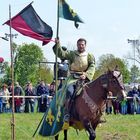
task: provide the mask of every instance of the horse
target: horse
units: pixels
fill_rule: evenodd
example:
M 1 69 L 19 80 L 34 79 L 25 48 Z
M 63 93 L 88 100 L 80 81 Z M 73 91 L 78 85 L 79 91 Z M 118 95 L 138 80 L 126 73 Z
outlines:
M 71 110 L 71 116 L 69 124 L 73 127 L 76 128 L 77 122 L 80 122 L 83 129 L 85 129 L 89 134 L 89 140 L 95 140 L 96 136 L 96 132 L 95 131 L 97 126 L 101 121 L 101 117 L 103 113 L 108 95 L 109 92 L 112 92 L 113 96 L 115 96 L 120 100 L 121 100 L 126 97 L 125 89 L 124 88 L 122 75 L 120 71 L 112 70 L 114 71 L 109 70 L 104 74 L 103 74 L 95 80 L 91 82 L 86 84 L 83 88 L 80 94 L 81 95 L 76 96 L 74 102 L 74 108 L 75 109 Z M 65 138 L 64 136 L 64 140 L 67 140 L 67 130 L 65 130 L 64 132 Z M 58 140 L 58 136 L 59 135 L 55 136 L 55 140 Z

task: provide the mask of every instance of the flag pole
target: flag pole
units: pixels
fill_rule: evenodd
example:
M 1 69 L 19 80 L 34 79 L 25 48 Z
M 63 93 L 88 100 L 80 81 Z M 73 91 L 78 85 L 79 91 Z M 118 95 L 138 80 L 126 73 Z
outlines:
M 56 110 L 58 110 L 58 106 L 59 108 L 57 99 L 58 98 L 57 95 L 58 79 L 58 72 L 57 74 L 58 68 L 58 59 L 57 61 L 58 53 L 58 47 L 59 43 L 57 40 L 56 45 L 56 49 L 55 62 L 56 66 L 55 64 L 55 96 Z M 58 0 L 57 3 L 57 28 L 56 35 L 56 39 L 59 39 L 59 3 L 60 5 L 59 1 L 61 0 Z M 56 120 L 55 118 L 55 122 L 53 126 L 51 132 L 51 136 L 54 132 L 54 131 L 56 124 Z
M 58 58 L 57 60 L 58 54 L 58 45 L 59 45 L 57 41 L 56 45 L 57 45 L 56 49 L 55 62 L 56 66 L 55 64 L 55 93 L 57 93 L 58 81 L 58 75 L 57 70 L 58 72 Z M 57 26 L 56 35 L 56 39 L 59 39 L 59 0 L 57 2 Z M 56 99 L 57 101 L 57 98 Z
M 58 39 L 59 35 L 59 1 L 61 0 L 58 0 L 57 9 L 57 29 L 56 36 Z
M 10 24 L 9 28 L 10 36 L 10 48 L 11 62 L 11 73 L 12 87 L 12 112 L 11 127 L 11 139 L 14 140 L 15 140 L 15 118 L 14 114 L 15 110 L 14 99 L 14 74 L 13 59 L 13 54 L 12 39 L 12 31 L 11 27 L 12 29 L 11 15 L 11 5 L 9 5 L 9 16 Z

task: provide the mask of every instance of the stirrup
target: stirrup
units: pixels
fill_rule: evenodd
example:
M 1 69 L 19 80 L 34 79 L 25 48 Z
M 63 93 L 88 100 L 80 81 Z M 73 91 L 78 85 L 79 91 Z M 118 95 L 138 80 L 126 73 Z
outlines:
M 69 114 L 65 114 L 64 117 L 64 122 L 69 122 L 70 118 L 70 115 Z

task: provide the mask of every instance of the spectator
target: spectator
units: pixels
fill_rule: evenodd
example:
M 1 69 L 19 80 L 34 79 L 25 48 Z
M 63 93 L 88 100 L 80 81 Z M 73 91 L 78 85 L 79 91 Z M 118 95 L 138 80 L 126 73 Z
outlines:
M 3 106 L 2 104 L 3 108 L 3 112 L 8 112 L 10 108 L 9 101 L 9 97 L 3 97 L 2 102 Z M 2 95 L 5 96 L 9 96 L 11 94 L 9 92 L 6 84 L 5 83 L 2 87 Z
M 128 100 L 128 107 L 130 107 L 129 110 L 130 115 L 131 114 L 135 114 L 133 113 L 137 112 L 137 103 L 138 95 L 138 91 L 136 87 L 134 85 L 133 89 L 128 92 L 128 96 L 131 97 L 132 97 L 132 98 Z
M 138 95 L 140 98 L 140 85 L 138 85 Z
M 119 114 L 120 112 L 120 104 L 119 100 L 115 99 L 111 102 L 113 103 L 113 108 L 114 114 Z
M 17 96 L 22 96 L 24 92 L 23 91 L 22 87 L 20 86 L 18 82 L 15 83 L 14 91 L 14 95 Z M 15 111 L 16 113 L 20 113 L 20 111 L 21 113 L 20 108 L 23 102 L 23 99 L 21 98 L 15 98 Z
M 26 114 L 28 112 L 34 112 L 35 98 L 25 98 L 25 110 Z M 31 85 L 33 84 L 29 82 L 28 81 L 27 86 L 25 90 L 25 96 L 35 96 L 36 95 L 35 88 Z
M 47 86 L 45 84 L 43 80 L 42 80 L 38 86 L 37 89 L 37 96 L 41 96 L 42 97 L 38 99 L 38 112 L 45 112 L 47 108 L 47 95 L 49 95 L 49 90 Z
M 140 114 L 140 85 L 138 85 L 138 105 L 137 114 Z
M 13 89 L 12 83 L 9 83 L 8 90 L 10 94 L 10 96 L 13 96 L 12 95 L 12 87 Z M 11 97 L 9 99 L 10 108 L 10 112 L 12 112 L 12 97 Z
M 123 115 L 127 114 L 127 99 L 123 99 L 120 104 L 121 104 L 121 114 L 123 114 Z
M 47 96 L 47 107 L 49 107 L 52 100 L 55 94 L 55 82 L 54 81 L 50 84 L 49 89 L 49 96 Z
M 49 95 L 54 97 L 55 93 L 55 82 L 54 81 L 50 84 L 49 91 Z
M 112 99 L 109 98 L 106 103 L 106 113 L 108 114 L 112 114 L 112 107 L 113 107 L 112 103 Z M 108 97 L 112 97 L 112 92 L 109 91 L 108 96 Z

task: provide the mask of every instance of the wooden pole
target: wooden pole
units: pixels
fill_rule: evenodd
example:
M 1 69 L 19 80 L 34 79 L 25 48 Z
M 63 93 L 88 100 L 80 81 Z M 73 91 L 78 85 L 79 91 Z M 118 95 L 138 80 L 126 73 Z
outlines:
M 11 136 L 12 140 L 15 140 L 15 118 L 14 114 L 15 110 L 14 99 L 14 73 L 13 58 L 13 48 L 12 43 L 13 45 L 12 40 L 13 36 L 12 38 L 12 32 L 11 27 L 12 29 L 11 15 L 11 5 L 9 5 L 9 16 L 10 24 L 9 28 L 10 34 L 10 48 L 11 62 L 11 73 L 12 87 L 12 112 L 11 127 L 11 134 L 12 132 Z

